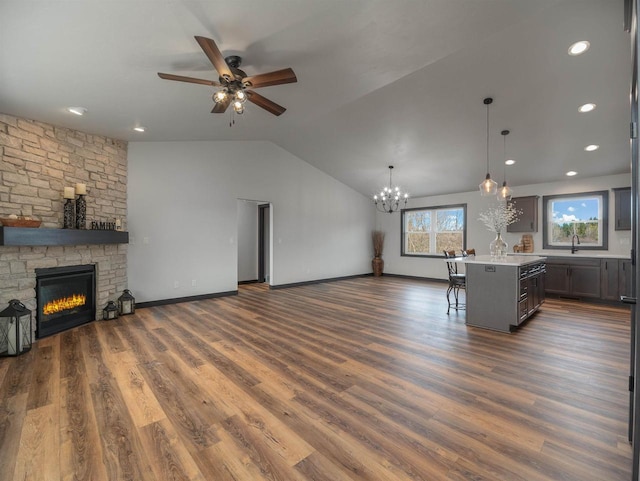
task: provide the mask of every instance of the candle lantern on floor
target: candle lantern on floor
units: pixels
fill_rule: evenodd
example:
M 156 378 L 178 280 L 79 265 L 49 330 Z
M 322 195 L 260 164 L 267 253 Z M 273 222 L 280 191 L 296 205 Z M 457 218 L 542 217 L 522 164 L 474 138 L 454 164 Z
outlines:
M 32 342 L 32 311 L 27 308 L 18 300 L 14 299 L 9 302 L 9 306 L 0 312 L 0 356 L 16 356 L 30 350 Z
M 125 289 L 122 294 L 118 299 L 118 306 L 120 314 L 124 315 L 131 314 L 135 313 L 135 298 L 128 289 Z
M 114 301 L 108 301 L 108 302 L 104 309 L 103 310 L 103 320 L 112 320 L 117 318 L 118 316 L 118 308 L 115 303 Z

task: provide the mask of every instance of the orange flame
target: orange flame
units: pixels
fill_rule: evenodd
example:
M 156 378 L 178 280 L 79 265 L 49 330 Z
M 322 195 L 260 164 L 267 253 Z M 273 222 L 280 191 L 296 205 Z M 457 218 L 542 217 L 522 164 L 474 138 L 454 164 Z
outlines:
M 43 313 L 46 315 L 54 314 L 60 312 L 64 310 L 69 309 L 80 306 L 85 305 L 86 301 L 86 295 L 78 295 L 74 294 L 74 295 L 60 299 L 54 300 L 47 303 L 43 308 Z

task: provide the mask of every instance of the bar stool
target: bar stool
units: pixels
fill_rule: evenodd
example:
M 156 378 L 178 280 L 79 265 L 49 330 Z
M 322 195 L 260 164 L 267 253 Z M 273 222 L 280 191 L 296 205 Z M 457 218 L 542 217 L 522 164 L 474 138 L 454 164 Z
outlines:
M 456 311 L 460 309 L 464 309 L 465 305 L 459 303 L 459 293 L 460 289 L 466 289 L 466 275 L 464 274 L 458 273 L 457 267 L 457 263 L 450 261 L 446 262 L 448 268 L 449 284 L 446 295 L 447 297 L 448 307 L 447 314 L 449 314 L 452 307 L 450 296 L 452 291 L 454 295 L 455 303 L 453 307 Z M 445 259 L 451 259 L 456 257 L 455 251 L 449 251 L 443 250 Z

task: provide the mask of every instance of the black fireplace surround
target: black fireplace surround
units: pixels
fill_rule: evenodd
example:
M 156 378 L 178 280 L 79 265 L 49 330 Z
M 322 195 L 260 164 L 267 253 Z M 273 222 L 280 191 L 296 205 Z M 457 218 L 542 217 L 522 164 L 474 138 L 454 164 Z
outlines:
M 96 287 L 95 264 L 73 266 L 35 269 L 36 277 L 37 322 L 36 337 L 42 338 L 95 320 L 96 293 Z

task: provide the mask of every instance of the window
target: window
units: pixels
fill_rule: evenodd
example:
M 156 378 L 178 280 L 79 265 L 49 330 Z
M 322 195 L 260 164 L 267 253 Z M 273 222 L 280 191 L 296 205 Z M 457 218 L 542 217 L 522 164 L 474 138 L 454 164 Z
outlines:
M 573 243 L 580 249 L 608 249 L 608 191 L 597 191 L 571 194 L 548 196 L 543 196 L 543 249 L 570 249 Z
M 444 250 L 455 250 L 459 253 L 466 248 L 466 204 L 441 206 L 426 208 L 406 209 L 401 211 L 402 223 L 402 239 L 401 256 L 441 256 Z

